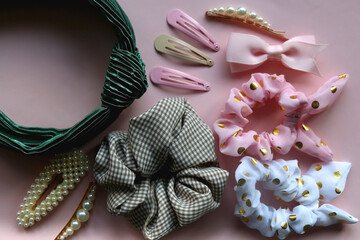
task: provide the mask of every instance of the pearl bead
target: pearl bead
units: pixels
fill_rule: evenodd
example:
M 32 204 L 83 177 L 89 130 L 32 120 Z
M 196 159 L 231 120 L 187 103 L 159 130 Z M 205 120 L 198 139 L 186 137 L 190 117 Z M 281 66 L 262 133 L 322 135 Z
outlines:
M 84 201 L 82 205 L 84 209 L 88 211 L 92 209 L 93 205 L 91 201 L 85 200 L 87 201 Z
M 57 200 L 60 201 L 64 200 L 63 199 L 63 197 L 62 196 L 58 196 Z
M 66 230 L 67 235 L 70 236 L 74 233 L 74 230 L 70 227 L 69 226 Z
M 249 18 L 252 19 L 256 19 L 257 14 L 256 13 L 252 11 L 252 12 L 249 13 Z
M 244 16 L 247 12 L 247 9 L 244 7 L 239 7 L 236 12 L 238 12 L 236 13 L 240 16 Z
M 227 6 L 226 12 L 229 14 L 233 14 L 235 10 L 234 7 L 229 6 L 228 8 Z
M 81 227 L 81 222 L 80 224 L 79 220 L 75 219 L 73 220 L 72 221 L 70 225 L 72 229 L 77 230 Z
M 257 19 L 258 22 L 261 23 L 265 20 L 263 18 L 259 16 Z
M 223 7 L 219 7 L 218 11 L 220 12 L 224 12 L 225 10 L 225 8 Z
M 89 215 L 88 211 L 85 210 L 85 209 L 81 209 L 77 211 L 76 215 L 77 219 L 81 222 L 85 222 L 89 219 Z
M 88 199 L 92 201 L 95 199 L 95 195 L 90 193 L 88 196 Z
M 44 210 L 42 213 L 41 211 L 41 216 L 45 217 L 47 214 L 46 210 L 45 212 Z

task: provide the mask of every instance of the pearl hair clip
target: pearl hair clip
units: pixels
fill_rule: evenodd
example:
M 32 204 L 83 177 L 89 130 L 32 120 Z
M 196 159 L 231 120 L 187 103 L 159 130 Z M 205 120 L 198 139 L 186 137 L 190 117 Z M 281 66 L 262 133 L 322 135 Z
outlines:
M 213 60 L 204 53 L 187 43 L 177 38 L 163 34 L 163 35 L 158 36 L 155 40 L 155 49 L 160 52 L 173 56 L 194 62 L 209 66 L 213 66 Z
M 239 22 L 244 23 L 248 26 L 251 26 L 257 29 L 274 35 L 283 39 L 287 39 L 288 38 L 284 36 L 285 32 L 286 31 L 272 29 L 270 24 L 261 17 L 257 15 L 254 11 L 249 11 L 244 7 L 240 7 L 236 9 L 234 7 L 230 6 L 226 8 L 222 7 L 216 8 L 214 8 L 207 11 L 206 14 L 207 16 L 212 17 L 225 19 L 232 20 Z
M 174 87 L 203 91 L 209 91 L 211 88 L 209 83 L 190 75 L 180 71 L 172 69 L 159 66 L 157 66 L 152 69 L 150 73 L 150 78 L 153 83 L 158 84 Z
M 90 216 L 89 213 L 93 206 L 93 202 L 95 198 L 96 186 L 95 182 L 91 182 L 83 198 L 75 212 L 68 222 L 62 230 L 57 236 L 54 240 L 63 240 L 70 236 L 74 234 L 74 231 L 79 230 L 82 224 L 88 220 Z
M 210 35 L 204 27 L 203 27 L 195 20 L 187 14 L 179 9 L 174 9 L 169 12 L 167 19 L 168 24 L 179 30 L 198 41 L 214 51 L 219 51 L 220 47 Z
M 24 203 L 20 205 L 20 210 L 17 214 L 18 225 L 27 228 L 33 226 L 37 222 L 41 220 L 41 218 L 46 216 L 48 212 L 51 212 L 64 198 L 64 196 L 68 195 L 70 190 L 74 188 L 76 183 L 80 182 L 80 178 L 84 176 L 86 171 L 89 169 L 87 156 L 83 154 L 81 150 L 74 150 L 71 152 L 55 155 L 55 159 L 50 160 L 51 164 L 45 167 L 44 171 L 40 173 L 40 177 L 35 179 L 35 183 L 31 184 L 31 189 L 27 192 L 27 196 L 24 199 Z

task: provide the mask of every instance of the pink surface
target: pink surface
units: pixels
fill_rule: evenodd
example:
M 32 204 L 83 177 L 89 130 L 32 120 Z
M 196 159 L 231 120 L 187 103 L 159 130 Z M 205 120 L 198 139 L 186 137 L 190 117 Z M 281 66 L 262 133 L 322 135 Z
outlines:
M 25 6 L 15 11 L 13 6 L 2 6 L 0 17 L 0 75 L 1 79 L 0 98 L 0 108 L 17 123 L 30 126 L 70 127 L 100 104 L 100 94 L 111 48 L 114 41 L 113 32 L 103 19 L 88 9 L 87 4 L 62 6 L 58 3 L 39 6 Z M 249 79 L 251 72 L 232 74 L 225 60 L 225 50 L 230 31 L 255 34 L 272 44 L 280 41 L 235 24 L 211 20 L 205 17 L 205 11 L 210 8 L 232 5 L 238 7 L 239 1 L 184 1 L 166 0 L 151 1 L 139 0 L 119 2 L 128 15 L 133 25 L 140 50 L 148 73 L 153 66 L 160 65 L 181 70 L 211 83 L 213 89 L 208 92 L 199 92 L 154 85 L 150 82 L 148 91 L 119 117 L 107 130 L 81 148 L 89 155 L 92 163 L 101 139 L 110 131 L 127 129 L 129 119 L 142 113 L 164 97 L 186 97 L 204 121 L 211 126 L 219 116 L 231 88 L 238 87 Z M 360 192 L 358 185 L 360 164 L 357 160 L 360 127 L 359 122 L 360 113 L 358 105 L 360 98 L 358 91 L 360 87 L 359 61 L 360 49 L 357 45 L 360 40 L 360 35 L 357 24 L 360 20 L 358 1 L 299 1 L 295 0 L 279 1 L 255 1 L 245 0 L 240 3 L 262 16 L 275 28 L 286 30 L 288 37 L 307 34 L 315 34 L 318 43 L 330 44 L 317 58 L 322 77 L 284 68 L 280 63 L 265 63 L 255 71 L 282 74 L 300 91 L 311 94 L 329 78 L 335 75 L 349 73 L 351 77 L 340 98 L 331 108 L 306 122 L 332 148 L 336 161 L 349 161 L 353 164 L 344 193 L 330 203 L 347 211 L 356 217 L 360 217 L 360 208 L 356 205 Z M 1 239 L 53 239 L 71 216 L 87 186 L 87 181 L 81 181 L 76 190 L 49 215 L 30 229 L 26 230 L 17 226 L 16 213 L 30 185 L 47 161 L 45 157 L 28 156 L 0 149 L 0 225 Z M 229 171 L 230 175 L 220 207 L 189 226 L 177 230 L 162 239 L 263 239 L 259 232 L 245 227 L 233 214 L 235 199 L 233 188 L 235 183 L 234 174 L 239 158 L 224 157 L 216 146 L 221 167 Z M 106 196 L 100 188 L 90 220 L 71 239 L 143 239 L 142 234 L 122 217 L 111 216 L 106 210 Z M 163 33 L 178 37 L 194 45 L 214 59 L 215 65 L 211 68 L 192 64 L 172 57 L 158 54 L 153 47 L 154 38 Z M 194 18 L 212 34 L 220 45 L 221 50 L 216 53 L 167 25 L 166 16 L 172 8 L 179 8 Z M 360 225 L 337 225 L 324 228 L 314 228 L 302 236 L 290 235 L 289 239 L 357 239 L 360 234 Z M 281 113 L 274 103 L 256 111 L 251 115 L 247 129 L 254 129 L 259 132 L 272 130 L 281 120 Z M 317 160 L 292 150 L 284 159 L 291 159 L 297 157 L 304 172 Z M 283 203 L 274 202 L 270 192 L 264 191 L 263 201 L 278 206 Z

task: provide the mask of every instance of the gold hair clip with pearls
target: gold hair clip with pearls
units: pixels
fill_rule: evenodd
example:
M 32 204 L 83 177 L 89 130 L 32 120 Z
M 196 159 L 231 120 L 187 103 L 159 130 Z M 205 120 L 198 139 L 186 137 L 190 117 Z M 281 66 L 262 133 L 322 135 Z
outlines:
M 270 27 L 271 25 L 261 17 L 257 15 L 254 11 L 249 11 L 244 7 L 240 7 L 236 9 L 234 7 L 230 6 L 226 8 L 222 7 L 216 8 L 214 8 L 207 11 L 206 14 L 207 16 L 212 17 L 226 19 L 244 23 L 257 29 L 273 34 L 278 37 L 285 39 L 287 39 L 288 38 L 284 36 L 285 32 L 280 30 L 275 30 Z
M 90 215 L 89 213 L 93 206 L 93 202 L 95 198 L 96 186 L 95 182 L 91 182 L 83 198 L 75 212 L 68 222 L 55 239 L 56 240 L 63 240 L 70 236 L 74 234 L 75 231 L 80 229 L 81 225 L 89 219 Z
M 50 160 L 50 165 L 46 166 L 43 172 L 40 173 L 40 177 L 35 179 L 35 183 L 31 184 L 31 189 L 27 192 L 27 196 L 24 197 L 24 203 L 20 205 L 20 210 L 17 214 L 18 225 L 27 228 L 32 226 L 37 222 L 41 220 L 41 218 L 46 216 L 48 212 L 51 212 L 64 198 L 64 196 L 68 195 L 70 190 L 74 188 L 76 183 L 80 182 L 80 178 L 84 176 L 86 171 L 89 169 L 87 156 L 82 153 L 82 151 L 74 150 L 63 154 L 55 155 L 55 159 Z

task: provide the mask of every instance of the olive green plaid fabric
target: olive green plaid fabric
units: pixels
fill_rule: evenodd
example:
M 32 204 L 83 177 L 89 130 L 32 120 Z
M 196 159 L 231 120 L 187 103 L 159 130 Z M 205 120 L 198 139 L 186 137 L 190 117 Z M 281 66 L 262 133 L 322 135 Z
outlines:
M 96 158 L 94 175 L 98 183 L 104 186 L 108 194 L 107 202 L 109 211 L 115 215 L 124 215 L 140 230 L 146 239 L 159 239 L 176 228 L 193 222 L 209 211 L 218 207 L 228 174 L 225 170 L 220 169 L 216 160 L 213 135 L 209 128 L 196 114 L 188 102 L 182 98 L 168 98 L 162 100 L 147 112 L 131 120 L 128 132 L 119 131 L 110 133 L 103 141 Z

